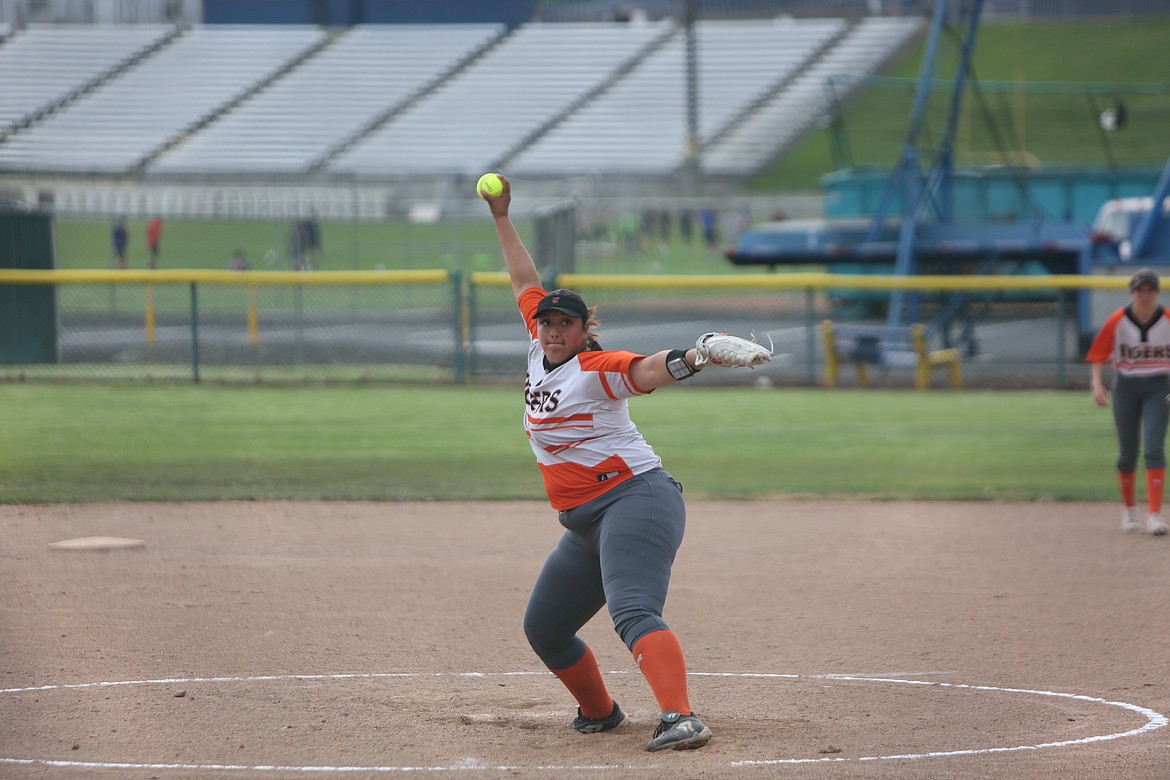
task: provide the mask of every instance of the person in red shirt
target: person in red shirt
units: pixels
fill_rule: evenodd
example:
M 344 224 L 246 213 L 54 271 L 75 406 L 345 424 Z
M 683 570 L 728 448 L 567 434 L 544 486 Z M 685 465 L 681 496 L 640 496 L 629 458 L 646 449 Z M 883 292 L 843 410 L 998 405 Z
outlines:
M 1086 358 L 1091 368 L 1091 392 L 1096 405 L 1108 406 L 1109 396 L 1103 380 L 1104 366 L 1111 364 L 1114 371 L 1112 386 L 1114 420 L 1119 444 L 1119 454 L 1116 465 L 1122 502 L 1122 531 L 1137 531 L 1141 527 L 1136 502 L 1136 469 L 1140 443 L 1144 445 L 1148 508 L 1145 530 L 1156 536 L 1166 535 L 1167 526 L 1161 515 L 1166 464 L 1165 443 L 1170 411 L 1170 318 L 1158 299 L 1160 279 L 1152 269 L 1142 268 L 1131 277 L 1130 287 L 1132 302 L 1111 314 L 1096 336 Z
M 160 253 L 162 222 L 160 218 L 156 216 L 149 221 L 146 230 L 146 242 L 149 252 L 149 268 L 153 269 L 157 268 Z

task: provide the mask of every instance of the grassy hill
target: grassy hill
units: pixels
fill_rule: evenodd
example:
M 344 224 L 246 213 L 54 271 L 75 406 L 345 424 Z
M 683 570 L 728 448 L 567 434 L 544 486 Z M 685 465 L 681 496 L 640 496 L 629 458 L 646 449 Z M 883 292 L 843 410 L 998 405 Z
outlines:
M 956 143 L 957 165 L 995 163 L 1003 150 L 1038 164 L 1163 166 L 1170 152 L 1170 93 L 1144 95 L 1123 85 L 1166 86 L 1170 81 L 1166 64 L 1166 43 L 1170 38 L 1170 19 L 1150 19 L 1137 22 L 1079 24 L 1057 23 L 983 23 L 978 30 L 973 68 L 1000 139 L 998 144 L 970 89 L 964 97 L 966 111 Z M 907 132 L 914 84 L 910 83 L 870 88 L 844 106 L 843 125 L 846 149 L 854 167 L 872 166 L 889 167 L 896 162 Z M 811 135 L 774 167 L 750 182 L 751 192 L 770 192 L 819 189 L 820 177 L 849 163 L 833 152 L 835 136 L 829 127 Z M 1095 122 L 1098 112 L 1120 99 L 1127 105 L 1128 124 L 1116 133 L 1104 134 Z M 923 58 L 925 39 L 884 75 L 915 80 Z M 954 77 L 957 46 L 951 39 L 943 39 L 936 62 L 935 78 L 946 81 Z M 936 135 L 942 130 L 949 87 L 945 82 L 934 95 L 926 132 Z

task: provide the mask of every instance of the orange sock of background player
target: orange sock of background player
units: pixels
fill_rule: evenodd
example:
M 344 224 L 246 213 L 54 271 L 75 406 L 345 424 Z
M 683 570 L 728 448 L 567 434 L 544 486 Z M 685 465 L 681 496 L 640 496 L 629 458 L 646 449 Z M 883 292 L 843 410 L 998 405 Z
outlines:
M 551 670 L 561 681 L 579 703 L 582 715 L 592 718 L 605 718 L 613 713 L 614 701 L 608 692 L 604 683 L 595 656 L 587 645 L 585 654 L 577 663 L 568 668 Z
M 1134 507 L 1136 504 L 1135 491 L 1135 472 L 1124 472 L 1118 471 L 1118 477 L 1122 501 L 1125 507 Z
M 680 646 L 673 632 L 664 629 L 647 634 L 636 642 L 633 649 L 634 659 L 648 682 L 662 712 L 673 710 L 683 715 L 691 715 L 687 688 L 685 660 Z
M 1148 506 L 1150 514 L 1161 514 L 1164 486 L 1165 468 L 1158 468 L 1156 469 L 1147 469 L 1146 475 L 1147 481 Z

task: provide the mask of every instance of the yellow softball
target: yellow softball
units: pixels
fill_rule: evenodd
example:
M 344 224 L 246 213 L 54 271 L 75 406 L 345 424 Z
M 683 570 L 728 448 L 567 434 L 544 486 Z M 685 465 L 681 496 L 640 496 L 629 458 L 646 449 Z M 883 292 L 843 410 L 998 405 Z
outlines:
M 497 173 L 487 173 L 480 177 L 477 183 L 477 193 L 482 200 L 488 197 L 496 197 L 502 194 L 503 190 L 503 183 Z

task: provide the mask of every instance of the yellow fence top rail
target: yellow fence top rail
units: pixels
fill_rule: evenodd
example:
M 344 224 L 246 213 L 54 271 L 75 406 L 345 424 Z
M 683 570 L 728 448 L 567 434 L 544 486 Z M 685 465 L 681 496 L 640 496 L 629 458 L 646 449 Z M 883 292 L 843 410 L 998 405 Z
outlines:
M 292 271 L 168 270 L 43 270 L 0 269 L 0 284 L 113 283 L 191 283 L 241 285 L 302 285 L 309 286 L 332 285 L 447 283 L 452 275 L 445 270 L 326 271 L 302 272 Z
M 974 275 L 924 275 L 912 276 L 833 274 L 822 272 L 805 272 L 782 274 L 706 275 L 617 275 L 561 274 L 556 283 L 568 287 L 598 286 L 631 289 L 777 290 L 792 289 L 989 290 L 1034 289 L 1079 289 L 1128 290 L 1129 276 L 1049 275 L 1018 276 Z M 42 270 L 0 269 L 0 284 L 113 283 L 193 283 L 239 285 L 288 285 L 292 286 L 447 283 L 453 276 L 448 270 L 318 271 L 311 272 L 281 271 L 148 270 Z M 508 274 L 499 272 L 475 272 L 468 275 L 472 286 L 510 287 Z
M 805 273 L 725 275 L 608 275 L 564 274 L 557 276 L 557 283 L 567 287 L 601 286 L 618 288 L 683 289 L 845 289 L 960 290 L 1050 289 L 1082 289 L 1127 290 L 1129 276 L 1048 275 L 1025 276 L 953 275 L 928 275 L 912 276 L 833 274 L 822 272 Z M 469 275 L 472 286 L 510 286 L 507 274 L 496 272 L 477 272 Z

